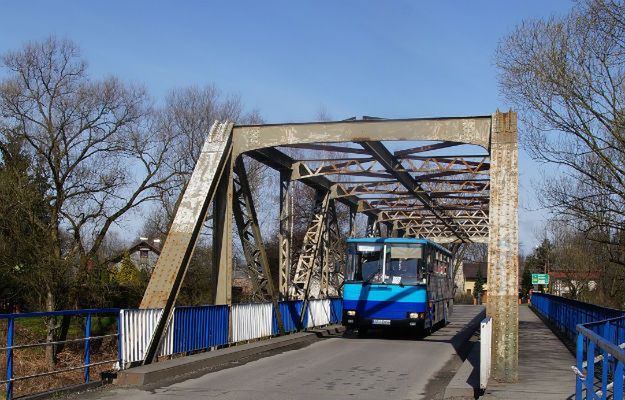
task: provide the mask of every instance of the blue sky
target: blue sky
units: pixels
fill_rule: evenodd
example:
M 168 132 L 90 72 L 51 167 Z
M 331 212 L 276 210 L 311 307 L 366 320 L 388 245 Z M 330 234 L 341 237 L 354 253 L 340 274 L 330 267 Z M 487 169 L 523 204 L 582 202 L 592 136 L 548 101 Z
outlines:
M 51 34 L 72 39 L 82 48 L 93 76 L 115 75 L 125 80 L 145 85 L 158 103 L 171 88 L 213 83 L 225 91 L 239 94 L 249 109 L 258 108 L 266 122 L 313 121 L 322 106 L 336 119 L 365 115 L 391 118 L 402 117 L 484 115 L 510 106 L 499 96 L 493 56 L 498 41 L 524 19 L 564 14 L 573 6 L 571 1 L 433 1 L 428 3 L 413 1 L 189 1 L 35 1 L 3 2 L 0 29 L 0 53 L 15 48 L 28 41 L 44 39 Z M 525 251 L 532 249 L 546 213 L 528 210 L 534 208 L 532 184 L 541 168 L 521 152 L 520 163 L 521 185 L 520 235 Z

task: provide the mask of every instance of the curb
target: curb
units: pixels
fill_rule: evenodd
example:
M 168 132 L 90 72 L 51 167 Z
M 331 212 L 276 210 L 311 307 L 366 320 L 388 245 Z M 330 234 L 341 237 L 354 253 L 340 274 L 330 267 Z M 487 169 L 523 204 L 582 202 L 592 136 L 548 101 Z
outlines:
M 279 350 L 285 351 L 292 347 L 303 344 L 309 344 L 320 338 L 325 338 L 340 333 L 346 330 L 341 326 L 331 326 L 323 328 L 310 330 L 260 341 L 192 355 L 159 362 L 133 368 L 119 372 L 115 384 L 119 386 L 142 386 L 169 383 L 176 380 L 185 379 L 187 375 L 237 366 L 263 354 Z
M 444 396 L 444 400 L 456 400 L 473 399 L 477 398 L 476 394 L 479 394 L 479 377 L 480 355 L 480 342 L 472 342 L 471 349 L 467 357 L 445 389 Z
M 443 399 L 448 400 L 457 400 L 476 399 L 480 391 L 479 373 L 480 359 L 480 345 L 479 341 L 471 341 L 471 337 L 480 327 L 480 323 L 486 316 L 486 310 L 484 309 L 479 313 L 467 324 L 467 328 L 458 341 L 471 343 L 466 358 L 447 385 L 444 392 Z

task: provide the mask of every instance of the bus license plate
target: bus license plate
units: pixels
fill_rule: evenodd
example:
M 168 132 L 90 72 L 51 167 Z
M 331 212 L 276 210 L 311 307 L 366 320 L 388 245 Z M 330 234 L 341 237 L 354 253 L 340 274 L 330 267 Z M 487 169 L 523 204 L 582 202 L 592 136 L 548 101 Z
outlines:
M 374 319 L 373 322 L 374 325 L 390 325 L 391 323 L 391 321 L 390 320 L 382 319 Z

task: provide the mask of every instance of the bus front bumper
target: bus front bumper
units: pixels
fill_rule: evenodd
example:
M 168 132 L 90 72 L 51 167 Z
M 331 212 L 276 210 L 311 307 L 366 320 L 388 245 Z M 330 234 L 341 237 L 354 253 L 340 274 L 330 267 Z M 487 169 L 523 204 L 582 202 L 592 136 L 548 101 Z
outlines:
M 342 323 L 347 329 L 364 328 L 397 328 L 420 329 L 425 329 L 426 325 L 426 319 L 411 319 L 407 318 L 401 319 L 363 318 L 359 318 L 354 316 L 349 316 L 343 315 Z

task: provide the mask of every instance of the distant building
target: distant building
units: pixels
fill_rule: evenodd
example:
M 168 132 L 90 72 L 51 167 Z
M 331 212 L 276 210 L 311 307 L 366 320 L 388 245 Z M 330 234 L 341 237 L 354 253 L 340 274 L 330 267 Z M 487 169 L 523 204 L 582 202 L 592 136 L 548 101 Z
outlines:
M 472 295 L 478 275 L 478 270 L 481 271 L 481 275 L 484 283 L 483 286 L 484 290 L 481 297 L 482 303 L 486 303 L 487 298 L 488 286 L 488 268 L 487 263 L 483 262 L 479 263 L 474 263 L 464 262 L 463 266 L 464 278 L 464 288 L 466 293 Z
M 140 269 L 145 270 L 151 273 L 155 266 L 161 251 L 160 248 L 146 240 L 141 240 L 112 260 L 112 262 L 118 269 L 121 264 L 126 253 L 127 253 L 132 263 Z
M 251 279 L 243 268 L 234 268 L 233 272 L 232 293 L 233 300 L 235 303 L 242 302 L 246 302 L 250 300 L 254 291 L 253 284 Z
M 549 276 L 551 283 L 551 288 L 554 295 L 562 296 L 571 295 L 572 290 L 577 293 L 575 295 L 584 290 L 591 291 L 595 290 L 597 284 L 596 282 L 600 277 L 600 273 L 596 271 L 571 271 L 562 270 L 558 271 L 550 271 Z

